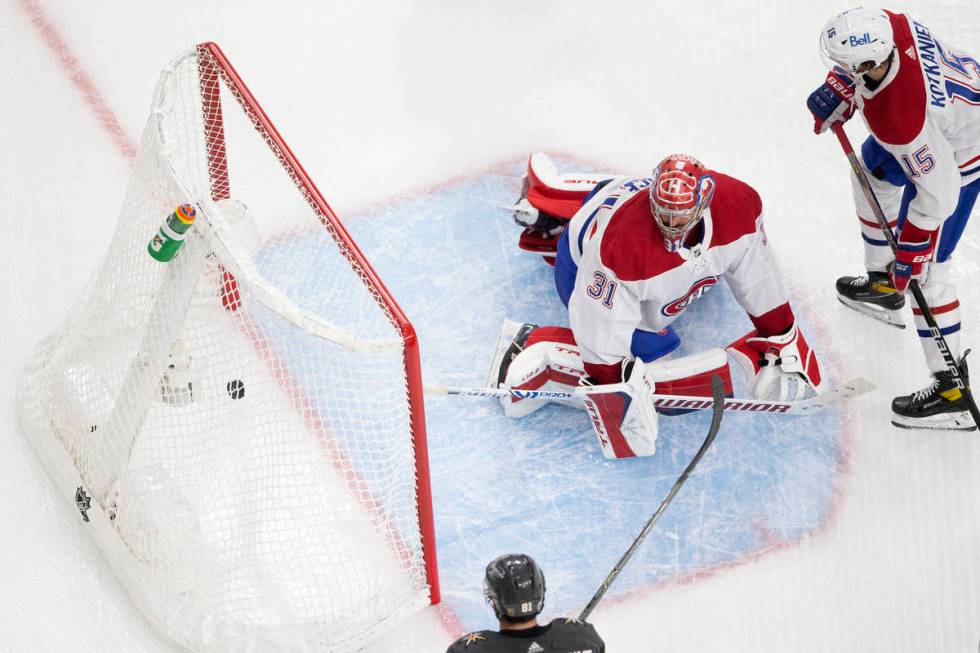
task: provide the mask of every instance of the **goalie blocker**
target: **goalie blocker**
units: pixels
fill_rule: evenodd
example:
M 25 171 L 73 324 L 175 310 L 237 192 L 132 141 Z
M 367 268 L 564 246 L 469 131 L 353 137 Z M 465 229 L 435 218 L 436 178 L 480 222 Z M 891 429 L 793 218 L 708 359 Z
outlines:
M 659 359 L 649 363 L 638 360 L 623 361 L 621 383 L 598 385 L 593 392 L 586 388 L 582 402 L 561 402 L 578 404 L 588 412 L 603 454 L 607 459 L 654 455 L 656 449 L 659 414 L 673 415 L 690 411 L 656 408 L 652 395 L 674 394 L 711 397 L 711 376 L 721 377 L 727 398 L 732 396 L 731 372 L 725 351 L 714 348 L 696 354 L 671 360 Z M 589 388 L 592 384 L 586 373 L 571 330 L 560 327 L 542 327 L 505 321 L 500 332 L 487 386 L 529 390 L 573 391 L 577 387 Z M 817 359 L 795 324 L 788 333 L 774 338 L 762 338 L 751 332 L 726 348 L 744 370 L 750 394 L 755 398 L 797 399 L 821 392 L 825 386 Z M 549 400 L 507 396 L 500 399 L 508 417 L 523 417 L 544 406 Z

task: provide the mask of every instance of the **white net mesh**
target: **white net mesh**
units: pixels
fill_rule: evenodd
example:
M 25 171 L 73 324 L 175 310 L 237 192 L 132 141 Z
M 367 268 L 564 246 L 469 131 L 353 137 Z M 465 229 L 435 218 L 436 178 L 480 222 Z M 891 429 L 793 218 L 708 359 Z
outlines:
M 399 313 L 317 200 L 315 191 L 215 46 L 204 46 L 176 60 L 162 73 L 115 237 L 103 264 L 61 329 L 41 345 L 22 388 L 22 423 L 43 451 L 56 441 L 70 459 L 79 482 L 92 497 L 94 534 L 121 543 L 121 554 L 110 558 L 137 603 L 168 636 L 193 650 L 347 650 L 372 638 L 404 614 L 429 602 L 416 472 L 419 410 L 412 400 L 418 382 L 408 374 Z M 176 259 L 163 264 L 148 256 L 145 246 L 174 208 L 185 201 L 198 206 L 198 217 Z

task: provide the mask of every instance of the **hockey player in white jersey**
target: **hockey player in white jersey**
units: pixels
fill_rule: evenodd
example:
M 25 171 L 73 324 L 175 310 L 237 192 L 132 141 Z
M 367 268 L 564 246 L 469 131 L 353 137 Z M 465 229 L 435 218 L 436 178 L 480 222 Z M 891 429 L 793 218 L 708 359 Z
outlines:
M 966 380 L 966 362 L 960 358 L 960 309 L 955 287 L 950 284 L 950 261 L 980 191 L 980 64 L 977 59 L 938 40 L 927 27 L 907 16 L 880 9 L 854 9 L 829 20 L 819 39 L 823 56 L 833 67 L 823 84 L 810 95 L 807 104 L 815 120 L 815 132 L 820 133 L 860 111 L 871 134 L 861 148 L 861 160 L 889 225 L 897 231 L 898 250 L 894 256 L 855 175 L 851 173 L 857 213 L 864 242 L 866 276 L 840 278 L 836 283 L 840 302 L 878 319 L 903 328 L 904 293 L 912 277 L 918 279 L 928 305 Z M 912 314 L 934 382 L 923 390 L 893 399 L 893 422 L 899 427 L 968 430 L 974 428 L 966 403 L 917 306 Z
M 654 454 L 659 419 L 651 393 L 710 395 L 710 375 L 721 375 L 730 397 L 732 385 L 725 351 L 719 348 L 675 360 L 665 359 L 681 342 L 670 324 L 699 298 L 724 279 L 756 328 L 726 348 L 746 372 L 748 390 L 756 398 L 796 399 L 816 393 L 824 386 L 818 361 L 796 323 L 762 225 L 762 203 L 757 193 L 743 182 L 707 168 L 693 157 L 679 153 L 664 158 L 649 177 L 560 175 L 544 154 L 531 155 L 522 198 L 513 208 L 517 221 L 526 226 L 520 246 L 545 255 L 554 262 L 556 290 L 568 309 L 570 328 L 513 325 L 511 345 L 492 364 L 490 384 L 515 388 L 568 390 L 580 385 L 588 387 L 584 401 L 604 455 L 613 459 Z M 503 400 L 506 414 L 519 417 L 540 407 L 545 401 L 509 397 Z

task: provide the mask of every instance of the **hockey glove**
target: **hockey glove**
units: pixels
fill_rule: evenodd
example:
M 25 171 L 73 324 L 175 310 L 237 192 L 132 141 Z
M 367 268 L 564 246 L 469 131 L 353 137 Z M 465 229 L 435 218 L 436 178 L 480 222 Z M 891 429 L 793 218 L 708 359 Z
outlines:
M 892 284 L 898 292 L 905 292 L 911 279 L 922 277 L 924 265 L 932 258 L 937 230 L 925 230 L 918 227 L 906 220 L 898 238 L 895 261 L 888 268 L 889 276 Z
M 824 83 L 809 95 L 807 102 L 807 106 L 814 118 L 814 134 L 821 134 L 837 122 L 845 122 L 853 115 L 855 107 L 855 99 L 854 94 L 855 84 L 852 77 L 841 68 L 835 67 L 828 75 Z
M 728 346 L 726 350 L 743 367 L 750 396 L 758 399 L 797 400 L 803 398 L 809 387 L 818 395 L 825 388 L 819 361 L 795 323 L 786 334 L 762 338 L 754 330 Z

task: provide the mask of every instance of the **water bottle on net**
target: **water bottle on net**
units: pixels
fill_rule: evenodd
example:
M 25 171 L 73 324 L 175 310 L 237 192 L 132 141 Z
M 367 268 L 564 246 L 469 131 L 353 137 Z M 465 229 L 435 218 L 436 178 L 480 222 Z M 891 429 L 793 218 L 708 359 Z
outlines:
M 185 203 L 177 207 L 162 225 L 147 246 L 148 253 L 156 260 L 162 262 L 168 262 L 176 256 L 183 243 L 186 233 L 193 224 L 196 217 L 196 211 L 192 205 Z

